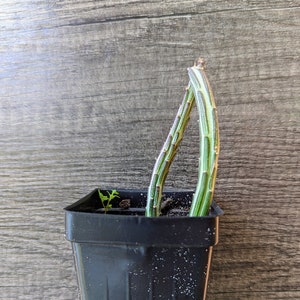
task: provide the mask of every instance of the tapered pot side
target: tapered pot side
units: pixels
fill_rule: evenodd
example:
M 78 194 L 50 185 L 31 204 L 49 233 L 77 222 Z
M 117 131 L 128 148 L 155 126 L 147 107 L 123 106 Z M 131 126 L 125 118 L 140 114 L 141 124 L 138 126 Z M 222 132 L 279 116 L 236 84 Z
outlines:
M 211 207 L 209 215 L 205 217 L 194 217 L 184 216 L 186 207 L 190 206 L 193 195 L 193 191 L 164 191 L 163 200 L 170 205 L 170 215 L 158 217 L 144 217 L 147 195 L 146 190 L 118 190 L 120 197 L 119 201 L 126 198 L 129 207 L 112 209 L 105 215 L 102 211 L 97 189 L 77 202 L 65 208 L 66 224 L 66 238 L 71 241 L 75 260 L 80 291 L 82 298 L 91 300 L 98 299 L 122 300 L 159 299 L 205 299 L 212 252 L 212 247 L 218 243 L 218 231 L 219 217 L 223 212 L 214 202 Z

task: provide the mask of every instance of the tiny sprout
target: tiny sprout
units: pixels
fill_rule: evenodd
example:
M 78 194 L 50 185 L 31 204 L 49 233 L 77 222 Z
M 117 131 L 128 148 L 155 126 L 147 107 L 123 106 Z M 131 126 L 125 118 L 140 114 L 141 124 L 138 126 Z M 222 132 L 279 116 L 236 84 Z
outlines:
M 100 190 L 101 189 L 98 189 L 98 193 L 104 209 L 105 215 L 108 211 L 108 210 L 112 208 L 112 206 L 111 201 L 115 198 L 120 198 L 119 196 L 119 192 L 118 192 L 115 190 L 113 190 L 110 192 L 107 191 L 108 196 L 103 194 Z

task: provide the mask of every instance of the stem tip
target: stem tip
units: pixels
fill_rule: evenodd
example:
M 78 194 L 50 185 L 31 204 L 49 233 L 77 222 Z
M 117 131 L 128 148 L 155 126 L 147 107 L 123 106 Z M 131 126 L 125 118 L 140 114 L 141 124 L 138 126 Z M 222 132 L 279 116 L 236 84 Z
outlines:
M 206 68 L 205 61 L 204 59 L 200 57 L 200 59 L 199 57 L 197 61 L 196 59 L 195 66 L 198 67 L 200 69 L 204 70 Z

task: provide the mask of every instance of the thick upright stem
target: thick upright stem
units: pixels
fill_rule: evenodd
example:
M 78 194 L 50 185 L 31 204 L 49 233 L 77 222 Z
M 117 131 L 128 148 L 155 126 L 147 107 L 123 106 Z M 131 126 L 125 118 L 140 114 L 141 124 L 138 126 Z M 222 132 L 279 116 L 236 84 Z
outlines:
M 209 208 L 211 204 L 215 185 L 217 170 L 219 150 L 219 133 L 217 117 L 216 107 L 212 91 L 207 77 L 204 71 L 204 65 L 203 61 L 200 61 L 197 66 L 188 69 L 192 89 L 194 94 L 199 115 L 200 148 L 198 180 L 197 187 L 193 199 L 189 215 L 192 216 L 203 216 L 207 215 Z

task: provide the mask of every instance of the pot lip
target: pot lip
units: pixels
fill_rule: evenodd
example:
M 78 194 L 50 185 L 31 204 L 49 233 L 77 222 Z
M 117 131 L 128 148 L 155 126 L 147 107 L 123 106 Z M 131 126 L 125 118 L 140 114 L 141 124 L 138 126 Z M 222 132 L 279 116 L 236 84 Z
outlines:
M 224 212 L 214 203 L 211 212 L 209 216 L 200 217 L 180 216 L 174 216 L 148 217 L 144 215 L 101 214 L 93 211 L 88 211 L 99 205 L 98 189 L 94 189 L 91 193 L 81 199 L 73 204 L 65 207 L 65 217 L 66 239 L 72 242 L 104 244 L 107 245 L 115 244 L 128 245 L 155 245 L 177 247 L 187 246 L 196 247 L 209 247 L 217 244 L 218 240 L 218 230 L 219 216 Z M 193 191 L 189 190 L 164 191 L 165 197 L 173 196 L 175 201 L 188 203 L 192 200 Z M 132 204 L 144 204 L 147 194 L 144 190 L 139 190 L 117 189 L 122 197 L 130 195 L 131 191 L 136 194 L 132 196 Z M 81 208 L 86 211 L 80 211 Z M 142 193 L 143 198 L 140 198 Z
M 135 219 L 137 218 L 141 219 L 146 218 L 149 220 L 166 219 L 166 220 L 173 219 L 171 220 L 178 219 L 197 219 L 201 218 L 202 219 L 213 218 L 221 216 L 225 213 L 224 212 L 217 203 L 213 200 L 211 204 L 212 209 L 209 215 L 200 217 L 196 216 L 169 216 L 149 217 L 142 215 L 109 214 L 103 215 L 105 214 L 100 214 L 96 212 L 80 211 L 75 208 L 78 207 L 89 199 L 93 194 L 98 192 L 98 188 L 95 188 L 94 190 L 79 200 L 63 208 L 66 213 L 70 212 L 73 214 L 84 214 L 97 215 L 98 218 L 104 217 L 109 219 L 122 218 L 131 218 Z M 120 194 L 124 193 L 140 194 L 140 196 L 146 198 L 148 193 L 147 189 L 132 189 L 120 188 L 120 189 L 113 187 L 105 187 L 100 190 L 105 191 L 117 190 Z M 192 196 L 195 190 L 189 189 L 165 188 L 162 194 L 171 195 L 187 195 Z

